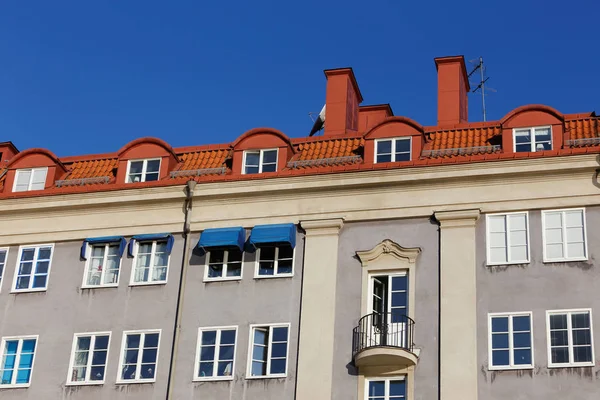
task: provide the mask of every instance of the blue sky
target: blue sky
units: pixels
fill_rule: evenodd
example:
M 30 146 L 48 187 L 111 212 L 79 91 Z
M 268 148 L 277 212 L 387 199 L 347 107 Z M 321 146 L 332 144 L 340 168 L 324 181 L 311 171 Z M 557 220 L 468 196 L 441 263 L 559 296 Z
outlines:
M 116 151 L 130 140 L 144 136 L 160 137 L 175 146 L 230 142 L 249 129 L 261 126 L 276 127 L 292 137 L 307 136 L 312 124 L 307 112 L 321 110 L 325 94 L 324 69 L 353 66 L 366 104 L 390 103 L 396 115 L 408 116 L 427 126 L 436 123 L 436 73 L 433 57 L 463 53 L 468 60 L 483 56 L 488 68 L 489 86 L 498 91 L 487 96 L 488 119 L 498 119 L 520 104 L 544 103 L 566 113 L 600 110 L 598 23 L 600 3 L 596 0 L 562 2 L 557 0 L 366 1 L 163 1 L 143 0 L 81 1 L 3 0 L 0 4 L 0 141 L 12 140 L 19 149 L 44 146 L 60 156 Z M 470 121 L 481 121 L 480 97 L 470 95 Z

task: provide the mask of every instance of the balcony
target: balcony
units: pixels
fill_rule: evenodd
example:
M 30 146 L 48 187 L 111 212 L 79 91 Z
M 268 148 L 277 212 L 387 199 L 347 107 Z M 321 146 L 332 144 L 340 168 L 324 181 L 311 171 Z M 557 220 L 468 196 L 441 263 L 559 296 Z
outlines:
M 418 358 L 414 351 L 413 335 L 414 329 L 414 320 L 404 315 L 399 315 L 393 311 L 388 313 L 373 313 L 362 317 L 353 331 L 353 357 L 356 367 L 377 366 L 394 366 L 403 367 L 416 365 Z

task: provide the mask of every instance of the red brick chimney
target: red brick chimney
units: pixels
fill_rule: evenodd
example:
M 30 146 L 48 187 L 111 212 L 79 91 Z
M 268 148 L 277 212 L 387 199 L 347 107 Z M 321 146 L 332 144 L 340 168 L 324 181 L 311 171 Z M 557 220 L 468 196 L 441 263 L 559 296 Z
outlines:
M 341 68 L 339 69 L 324 70 L 327 79 L 324 136 L 338 135 L 349 133 L 356 133 L 358 130 L 358 116 L 359 105 L 363 99 L 359 89 L 352 68 Z
M 438 75 L 438 116 L 437 121 L 440 126 L 447 125 L 451 125 L 468 122 L 468 94 L 470 90 L 464 58 L 463 56 L 451 56 L 447 57 L 434 58 Z

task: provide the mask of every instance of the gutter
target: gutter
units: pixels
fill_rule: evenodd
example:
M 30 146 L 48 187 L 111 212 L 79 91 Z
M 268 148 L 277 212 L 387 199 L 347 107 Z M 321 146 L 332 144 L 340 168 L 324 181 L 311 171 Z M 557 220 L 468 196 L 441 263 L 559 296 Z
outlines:
M 181 270 L 179 279 L 178 292 L 176 307 L 176 311 L 173 330 L 173 338 L 171 350 L 170 363 L 167 383 L 166 400 L 171 400 L 173 397 L 172 393 L 174 385 L 175 369 L 181 329 L 181 321 L 183 309 L 185 287 L 188 265 L 189 267 L 189 251 L 190 221 L 190 217 L 192 206 L 194 189 L 197 183 L 195 180 L 189 180 L 186 184 L 185 191 L 186 197 L 184 205 L 184 209 L 185 217 L 183 233 L 184 243 L 184 249 L 181 264 Z

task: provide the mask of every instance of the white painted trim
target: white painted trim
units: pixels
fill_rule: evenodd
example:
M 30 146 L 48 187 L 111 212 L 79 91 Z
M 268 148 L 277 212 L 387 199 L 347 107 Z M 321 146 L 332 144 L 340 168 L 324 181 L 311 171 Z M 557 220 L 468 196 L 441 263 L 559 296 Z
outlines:
M 110 352 L 110 347 L 112 336 L 112 331 L 106 331 L 104 332 L 91 332 L 75 333 L 73 336 L 73 340 L 69 365 L 67 373 L 66 386 L 78 386 L 99 385 L 103 385 L 105 382 L 108 369 L 108 365 Z M 93 336 L 104 336 L 108 334 L 107 352 L 105 365 L 104 378 L 102 381 L 93 381 L 89 380 L 79 381 L 72 381 L 71 379 L 77 341 L 78 337 Z M 91 340 L 88 358 L 92 360 L 94 348 Z M 89 370 L 91 370 L 91 364 L 85 367 Z M 95 337 L 93 342 L 95 343 Z M 92 361 L 88 361 L 89 364 Z
M 518 312 L 510 312 L 488 313 L 488 370 L 492 371 L 501 370 L 526 370 L 533 369 L 535 364 L 534 353 L 534 342 L 533 311 L 520 311 Z M 516 316 L 528 316 L 530 319 L 530 330 L 531 352 L 531 365 L 518 365 L 514 363 L 513 324 L 512 319 Z M 496 366 L 492 365 L 492 318 L 496 317 L 508 317 L 509 355 L 509 366 Z
M 382 138 L 376 139 L 374 145 L 374 163 L 377 164 L 377 160 L 378 152 L 377 154 L 378 147 L 378 143 L 382 141 L 392 141 L 391 148 L 391 162 L 407 162 L 405 161 L 396 161 L 395 157 L 396 157 L 395 147 L 396 141 L 405 140 L 409 141 L 409 160 L 407 161 L 412 161 L 413 157 L 412 150 L 412 136 L 402 137 Z
M 6 279 L 6 275 L 8 259 L 10 250 L 10 247 L 0 247 L 0 251 L 6 251 L 4 264 L 3 268 L 2 275 L 0 278 L 0 292 L 1 294 L 1 289 L 3 285 L 3 283 Z
M 196 382 L 215 381 L 230 381 L 234 379 L 237 353 L 238 349 L 238 338 L 239 330 L 237 325 L 233 325 L 231 326 L 224 326 L 202 327 L 198 328 L 197 342 L 196 347 L 195 360 L 193 368 L 193 374 L 192 381 Z M 220 348 L 220 343 L 218 343 L 222 330 L 235 330 L 234 351 L 231 372 L 231 376 L 223 376 L 201 377 L 197 376 L 200 361 L 201 337 L 202 332 L 208 331 L 212 331 L 214 330 L 219 331 L 215 339 L 215 357 L 213 361 L 215 368 L 218 368 L 218 357 L 219 359 L 218 351 Z
M 496 213 L 486 214 L 486 266 L 510 265 L 521 264 L 526 264 L 530 263 L 531 257 L 530 225 L 529 211 L 518 211 L 516 212 Z M 526 229 L 527 251 L 527 261 L 514 261 L 510 260 L 511 256 L 510 251 L 510 226 L 509 222 L 510 220 L 509 216 L 514 215 L 518 215 L 520 214 L 524 214 L 526 218 Z M 490 262 L 490 234 L 489 225 L 490 227 L 489 218 L 495 216 L 504 216 L 506 223 L 506 234 L 507 256 L 507 262 Z
M 390 381 L 403 380 L 405 381 L 405 400 L 413 400 L 409 396 L 409 391 L 407 375 L 401 375 L 397 376 L 372 377 L 365 377 L 364 388 L 364 400 L 369 400 L 369 395 L 368 391 L 369 387 L 369 383 L 372 381 L 385 381 L 385 385 L 384 400 L 389 400 L 389 387 Z
M 158 177 L 157 181 L 160 180 L 160 175 L 162 164 L 162 159 L 160 156 L 159 158 L 137 159 L 128 160 L 127 164 L 127 168 L 125 178 L 125 183 L 129 184 L 134 183 L 146 182 L 147 165 L 149 161 L 153 161 L 158 160 L 159 162 Z M 132 162 L 140 162 L 141 160 L 143 163 L 142 167 L 141 180 L 138 182 L 128 182 L 129 178 L 130 168 Z
M 563 368 L 582 367 L 595 366 L 595 356 L 593 328 L 592 309 L 590 308 L 581 308 L 579 309 L 547 310 L 546 311 L 546 323 L 547 345 L 548 368 Z M 569 360 L 572 360 L 573 356 L 573 346 L 571 314 L 585 313 L 589 313 L 590 325 L 591 348 L 592 352 L 591 356 L 592 361 L 588 363 L 577 363 L 570 361 L 567 363 L 553 363 L 551 355 L 550 315 L 556 315 L 567 314 L 567 328 L 568 348 Z
M 241 173 L 243 175 L 247 174 L 245 170 L 246 170 L 246 153 L 259 153 L 259 164 L 258 166 L 259 170 L 257 174 L 263 173 L 262 168 L 263 170 L 263 164 L 264 152 L 271 151 L 276 151 L 276 160 L 275 164 L 276 168 L 275 172 L 278 171 L 279 153 L 279 148 L 269 148 L 265 149 L 254 149 L 244 150 L 243 155 L 243 159 Z M 252 173 L 248 175 L 253 175 Z
M 29 387 L 33 379 L 33 375 L 35 364 L 36 355 L 38 351 L 39 347 L 39 335 L 24 335 L 22 336 L 12 336 L 2 337 L 2 342 L 0 346 L 0 357 L 4 355 L 5 346 L 7 340 L 19 340 L 17 351 L 17 356 L 19 356 L 15 358 L 15 367 L 13 375 L 14 379 L 16 380 L 18 366 L 20 362 L 20 360 L 22 349 L 22 344 L 24 340 L 32 339 L 36 340 L 34 352 L 33 353 L 31 369 L 31 374 L 29 378 L 29 382 L 26 384 L 7 384 L 5 385 L 0 383 L 0 389 L 23 388 Z M 0 367 L 2 366 L 2 361 L 0 358 Z
M 136 282 L 134 280 L 135 276 L 139 245 L 140 241 L 135 240 L 134 246 L 133 257 L 131 272 L 130 277 L 129 286 L 141 286 L 162 285 L 166 285 L 168 281 L 169 272 L 170 268 L 170 263 L 171 253 L 168 254 L 166 269 L 165 280 L 158 281 Z M 153 240 L 142 240 L 141 243 L 152 243 L 152 247 L 151 251 L 149 277 L 151 277 L 154 269 L 154 260 L 156 256 L 156 251 L 157 243 L 160 242 L 166 241 L 169 239 L 157 239 Z
M 208 277 L 209 265 L 210 255 L 211 251 L 206 251 L 205 256 L 203 282 L 207 283 L 210 282 L 235 281 L 242 280 L 243 276 L 245 257 L 246 252 L 242 250 L 241 263 L 240 276 L 226 277 L 227 271 L 227 266 L 229 251 L 229 249 L 225 249 L 222 273 L 222 277 Z
M 156 377 L 158 373 L 158 365 L 160 353 L 160 344 L 162 337 L 162 329 L 147 329 L 143 330 L 135 330 L 123 331 L 120 353 L 119 354 L 119 360 L 117 374 L 116 384 L 146 383 L 151 383 L 156 382 Z M 145 334 L 151 334 L 154 333 L 159 333 L 155 366 L 154 378 L 150 379 L 141 379 L 123 380 L 121 377 L 121 373 L 123 366 L 125 345 L 127 335 L 134 334 L 142 334 L 140 337 L 140 346 L 138 352 L 138 359 L 136 363 L 136 375 L 137 375 L 143 354 L 143 349 L 145 337 Z
M 35 168 L 28 168 L 18 169 L 15 171 L 15 175 L 13 185 L 12 192 L 16 192 L 15 190 L 17 185 L 18 177 L 19 173 L 22 173 L 24 171 L 29 171 L 31 172 L 27 190 L 25 191 L 32 191 L 31 184 L 32 186 L 33 175 L 34 171 L 45 170 L 45 174 L 44 187 L 45 190 L 46 183 L 48 178 L 48 167 L 39 167 Z M 38 190 L 42 190 L 44 189 L 35 189 Z M 22 192 L 24 191 L 19 191 Z
M 54 249 L 55 251 L 54 243 L 48 243 L 46 244 L 41 244 L 23 245 L 19 247 L 16 263 L 11 289 L 11 293 L 41 292 L 47 291 L 49 284 L 52 263 L 54 256 Z M 51 252 L 46 280 L 46 284 L 45 288 L 36 288 L 20 289 L 16 289 L 17 278 L 23 249 L 35 248 L 35 254 L 39 252 L 38 248 L 43 247 L 51 247 Z M 32 262 L 32 270 L 30 276 L 30 287 L 33 283 L 36 265 L 37 264 Z M 36 259 L 34 254 L 34 261 Z
M 255 262 L 254 275 L 254 279 L 264 279 L 285 278 L 289 278 L 293 277 L 295 272 L 296 256 L 296 247 L 291 248 L 293 252 L 292 257 L 292 273 L 277 273 L 278 269 L 278 264 L 279 246 L 264 246 L 267 247 L 275 247 L 274 274 L 272 275 L 259 275 L 260 259 L 260 255 L 261 247 L 257 248 L 255 254 L 256 255 Z
M 87 285 L 87 276 L 90 268 L 91 260 L 92 248 L 97 245 L 99 246 L 103 243 L 94 244 L 86 243 L 86 258 L 83 277 L 81 289 L 92 289 L 111 288 L 118 287 L 122 274 L 122 254 L 119 258 L 118 278 L 116 283 L 110 284 L 103 284 L 105 269 L 101 272 L 100 281 L 101 283 L 98 285 Z M 116 244 L 114 243 L 104 243 L 105 249 L 104 262 L 105 260 L 104 266 L 106 263 L 108 252 L 108 246 Z
M 585 207 L 574 207 L 576 208 L 553 209 L 542 210 L 541 215 L 542 219 L 543 255 L 543 263 L 578 261 L 587 261 L 589 258 L 587 232 L 586 210 Z M 578 210 L 582 210 L 583 231 L 584 247 L 585 257 L 565 257 L 558 259 L 551 259 L 547 257 L 546 250 L 546 213 L 561 212 L 561 217 L 563 244 L 563 255 L 567 254 L 566 222 L 565 216 L 565 212 L 570 211 L 576 211 Z
M 245 379 L 259 379 L 282 378 L 287 377 L 289 369 L 290 349 L 290 337 L 291 323 L 267 323 L 265 324 L 250 324 L 249 327 L 248 355 L 246 373 Z M 253 348 L 254 344 L 253 339 L 254 328 L 268 328 L 269 332 L 267 354 L 267 373 L 270 369 L 272 341 L 272 333 L 273 329 L 278 327 L 287 327 L 287 341 L 286 364 L 286 374 L 269 374 L 262 376 L 251 376 L 252 366 Z
M 550 151 L 554 149 L 553 131 L 551 125 L 543 125 L 539 126 L 523 127 L 513 128 L 512 132 L 513 146 L 513 153 L 516 153 L 516 138 L 515 134 L 517 130 L 530 130 L 531 139 L 531 143 L 530 152 L 535 152 L 539 151 L 534 148 L 536 143 L 535 138 L 535 129 L 550 129 L 550 141 L 551 147 Z

